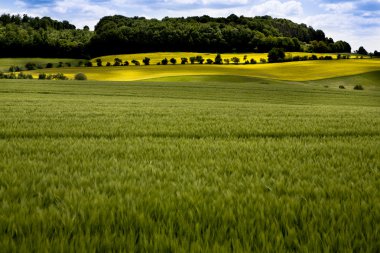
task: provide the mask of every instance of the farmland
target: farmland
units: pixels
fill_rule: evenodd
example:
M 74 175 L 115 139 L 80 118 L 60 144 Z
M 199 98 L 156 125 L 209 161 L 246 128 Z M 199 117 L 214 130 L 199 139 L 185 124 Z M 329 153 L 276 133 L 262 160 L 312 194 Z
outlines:
M 17 251 L 85 251 L 214 252 L 324 252 L 379 252 L 380 220 L 380 94 L 378 61 L 365 60 L 329 61 L 331 71 L 320 62 L 291 63 L 248 66 L 145 66 L 86 68 L 85 72 L 92 80 L 125 80 L 150 78 L 150 80 L 129 82 L 77 81 L 0 80 L 0 248 L 6 252 Z M 365 87 L 361 92 L 352 89 L 358 82 Z M 78 72 L 78 68 L 66 68 L 67 73 Z M 165 69 L 176 73 L 154 74 Z M 299 67 L 296 77 L 288 72 L 297 70 L 292 65 Z
M 354 75 L 380 70 L 380 59 L 357 59 L 341 60 L 323 61 L 325 60 L 288 62 L 279 64 L 226 64 L 220 65 L 210 64 L 178 64 L 174 65 L 170 64 L 165 66 L 153 64 L 163 58 L 173 58 L 188 57 L 199 55 L 198 53 L 150 53 L 152 54 L 124 55 L 108 56 L 102 58 L 103 64 L 110 60 L 113 64 L 114 59 L 120 57 L 123 61 L 136 59 L 141 62 L 144 57 L 150 57 L 152 65 L 146 66 L 120 66 L 116 67 L 112 66 L 92 67 L 70 67 L 35 70 L 31 72 L 36 78 L 40 72 L 51 74 L 61 72 L 72 78 L 77 73 L 82 72 L 86 74 L 90 80 L 107 81 L 135 81 L 169 77 L 188 76 L 199 76 L 208 75 L 218 76 L 222 75 L 272 79 L 294 81 L 301 81 L 322 79 Z M 224 54 L 222 56 L 225 60 L 234 57 L 244 58 L 243 54 Z M 251 57 L 256 59 L 266 57 L 262 54 L 247 54 L 247 60 Z M 310 54 L 302 53 L 292 53 L 293 56 L 310 56 Z M 204 58 L 209 57 L 214 59 L 215 55 L 203 55 Z M 95 64 L 96 58 L 91 61 Z M 321 53 L 316 56 L 322 56 Z

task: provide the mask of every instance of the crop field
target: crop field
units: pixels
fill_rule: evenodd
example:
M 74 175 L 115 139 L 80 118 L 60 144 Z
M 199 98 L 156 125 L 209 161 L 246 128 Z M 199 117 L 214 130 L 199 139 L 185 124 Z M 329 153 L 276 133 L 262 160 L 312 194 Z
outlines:
M 92 63 L 95 65 L 97 59 L 101 59 L 104 65 L 108 62 L 113 63 L 115 58 L 123 59 L 123 61 L 128 60 L 129 62 L 133 60 L 139 60 L 142 64 L 142 60 L 146 57 L 151 58 L 151 64 L 156 64 L 166 57 L 169 61 L 172 57 L 176 59 L 179 64 L 182 58 L 188 58 L 196 56 L 201 56 L 205 59 L 210 59 L 214 60 L 217 54 L 215 53 L 184 52 L 155 52 L 153 53 L 127 54 L 117 55 L 112 55 L 104 56 L 92 59 Z M 243 64 L 245 56 L 247 60 L 253 59 L 258 62 L 262 59 L 267 59 L 267 53 L 227 53 L 222 55 L 224 59 L 230 59 L 234 57 L 238 57 Z M 314 53 L 294 52 L 286 53 L 286 57 L 303 56 L 309 56 L 316 55 L 317 57 L 324 56 L 331 56 L 336 60 L 338 53 Z M 350 55 L 350 57 L 354 59 L 358 55 L 352 54 L 347 54 L 343 53 L 340 55 Z M 364 56 L 362 57 L 369 58 L 368 56 Z
M 380 96 L 379 71 L 359 75 L 312 81 L 297 82 L 237 76 L 206 76 L 162 77 L 151 82 L 55 81 L 23 80 L 0 80 L 0 250 L 7 252 L 227 252 L 380 252 Z M 364 90 L 352 90 L 353 85 L 364 84 Z M 358 64 L 357 69 L 368 62 L 364 60 Z M 155 66 L 141 67 L 144 68 L 154 70 Z M 344 85 L 347 89 L 339 89 L 338 85 Z M 314 71 L 311 62 L 310 73 Z
M 137 66 L 125 66 L 115 67 L 111 66 L 107 67 L 86 67 L 56 68 L 31 71 L 37 79 L 39 73 L 43 72 L 53 74 L 58 72 L 62 72 L 72 78 L 77 73 L 82 72 L 86 74 L 89 80 L 108 81 L 131 81 L 144 80 L 168 77 L 189 76 L 199 76 L 208 75 L 218 76 L 223 75 L 227 76 L 254 77 L 282 80 L 297 81 L 315 80 L 345 76 L 355 75 L 372 71 L 380 71 L 380 59 L 353 59 L 351 60 L 341 60 L 325 61 L 321 60 L 313 61 L 305 61 L 269 64 L 250 64 L 246 65 L 242 64 L 238 65 L 231 64 L 227 65 L 189 64 L 184 65 L 178 64 L 174 65 L 170 64 L 165 66 L 161 65 Z

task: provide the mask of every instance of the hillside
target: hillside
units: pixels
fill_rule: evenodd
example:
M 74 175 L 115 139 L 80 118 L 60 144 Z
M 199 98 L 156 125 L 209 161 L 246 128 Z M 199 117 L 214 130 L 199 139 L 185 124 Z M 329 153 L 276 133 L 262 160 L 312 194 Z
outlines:
M 148 19 L 141 17 L 108 16 L 101 19 L 95 27 L 95 31 L 90 31 L 87 26 L 83 29 L 78 29 L 67 21 L 59 21 L 46 17 L 41 18 L 16 15 L 2 14 L 0 18 L 0 57 L 39 57 L 62 58 L 91 58 L 104 55 L 149 52 L 170 52 L 177 51 L 218 52 L 222 53 L 233 52 L 267 52 L 274 47 L 283 48 L 287 51 L 300 51 L 320 53 L 327 52 L 351 52 L 351 47 L 347 42 L 341 41 L 334 42 L 333 38 L 327 38 L 323 31 L 311 27 L 304 24 L 298 24 L 286 19 L 272 18 L 268 16 L 258 17 L 248 17 L 232 15 L 226 18 L 212 18 L 208 16 L 181 18 Z

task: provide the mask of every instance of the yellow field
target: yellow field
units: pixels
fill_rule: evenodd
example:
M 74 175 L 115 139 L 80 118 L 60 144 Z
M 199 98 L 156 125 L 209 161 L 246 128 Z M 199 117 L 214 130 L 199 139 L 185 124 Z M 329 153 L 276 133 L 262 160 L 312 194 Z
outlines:
M 130 66 L 112 67 L 76 67 L 66 68 L 37 70 L 32 72 L 36 78 L 39 72 L 54 73 L 60 72 L 65 74 L 72 78 L 77 73 L 82 72 L 86 74 L 89 80 L 120 81 L 127 81 L 151 79 L 164 77 L 183 76 L 210 75 L 215 75 L 219 76 L 223 75 L 266 78 L 282 80 L 300 81 L 313 80 L 353 75 L 380 70 L 380 59 L 351 59 L 353 60 L 313 61 L 291 62 L 286 63 L 266 64 L 244 65 L 206 65 L 192 64 L 180 65 L 181 64 L 171 65 Z
M 102 59 L 103 65 L 106 65 L 107 62 L 114 63 L 114 59 L 117 58 L 122 59 L 123 61 L 127 60 L 130 62 L 133 60 L 138 60 L 142 65 L 142 60 L 146 57 L 151 59 L 150 64 L 156 64 L 166 57 L 169 61 L 172 57 L 176 59 L 178 65 L 181 61 L 181 58 L 188 58 L 199 55 L 206 59 L 210 59 L 214 60 L 217 54 L 213 53 L 207 53 L 185 52 L 161 52 L 159 53 L 150 53 L 130 54 L 114 55 L 104 56 L 92 59 L 93 64 L 96 64 L 96 59 Z M 240 58 L 240 62 L 243 63 L 244 56 L 247 56 L 247 60 L 254 59 L 259 62 L 261 58 L 267 59 L 267 53 L 229 53 L 225 54 L 221 54 L 223 59 L 230 59 L 234 57 Z M 285 53 L 287 57 L 301 56 L 305 56 L 317 55 L 318 57 L 323 56 L 331 56 L 335 59 L 337 58 L 337 54 L 327 53 L 314 53 L 294 52 L 289 53 Z M 353 55 L 352 58 L 357 57 Z

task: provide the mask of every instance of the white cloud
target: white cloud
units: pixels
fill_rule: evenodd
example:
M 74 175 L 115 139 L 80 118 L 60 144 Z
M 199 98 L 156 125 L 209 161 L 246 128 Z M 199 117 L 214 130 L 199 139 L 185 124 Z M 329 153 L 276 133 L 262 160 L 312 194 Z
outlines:
M 277 0 L 269 0 L 271 1 L 266 1 L 263 3 L 251 7 L 251 13 L 255 15 L 270 15 L 276 17 L 280 17 L 299 16 L 303 14 L 303 10 L 302 3 L 299 1 L 294 1 L 294 0 L 282 2 Z

